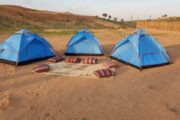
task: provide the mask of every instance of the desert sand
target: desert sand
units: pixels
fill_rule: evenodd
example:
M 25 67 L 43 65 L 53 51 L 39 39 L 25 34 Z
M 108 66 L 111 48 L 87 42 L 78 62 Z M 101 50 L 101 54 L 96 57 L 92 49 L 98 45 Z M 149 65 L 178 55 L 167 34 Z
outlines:
M 156 37 L 161 44 L 166 48 L 172 60 L 172 64 L 165 66 L 147 69 L 142 71 L 119 62 L 120 67 L 118 71 L 118 75 L 111 79 L 107 78 L 101 79 L 93 79 L 73 77 L 66 77 L 33 73 L 31 71 L 36 64 L 46 62 L 44 61 L 17 67 L 10 65 L 0 63 L 0 120 L 180 120 L 180 41 L 180 32 L 172 32 L 152 30 L 148 29 L 147 32 Z M 132 29 L 122 29 L 118 30 L 92 30 L 97 37 L 101 42 L 106 53 L 106 57 L 99 57 L 99 59 L 105 59 L 108 55 L 115 44 L 124 37 L 133 31 Z M 57 52 L 62 55 L 65 49 L 65 45 L 72 36 L 73 35 L 68 35 L 64 36 L 42 36 L 45 38 L 52 44 Z M 0 35 L 0 41 L 6 38 L 10 34 Z

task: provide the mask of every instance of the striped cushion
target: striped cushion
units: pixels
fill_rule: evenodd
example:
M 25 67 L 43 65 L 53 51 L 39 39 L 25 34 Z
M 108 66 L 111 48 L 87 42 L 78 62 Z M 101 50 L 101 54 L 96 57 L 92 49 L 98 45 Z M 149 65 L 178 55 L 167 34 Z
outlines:
M 84 58 L 80 61 L 84 64 L 97 64 L 98 60 L 97 58 L 93 57 L 86 57 Z
M 111 61 L 107 61 L 103 63 L 102 63 L 105 67 L 110 69 L 113 68 L 118 68 L 120 66 L 115 63 Z
M 81 59 L 76 57 L 69 57 L 71 58 L 66 58 L 64 61 L 68 63 L 80 63 L 81 61 Z
M 49 59 L 48 58 L 48 62 L 53 63 L 57 63 L 63 61 L 65 59 L 61 56 L 57 56 L 53 57 Z
M 116 74 L 109 69 L 100 69 L 102 70 L 98 70 L 94 72 L 95 75 L 100 78 L 114 76 Z
M 40 73 L 44 72 L 48 72 L 50 69 L 49 65 L 45 64 L 41 64 L 37 65 L 34 69 L 34 72 Z

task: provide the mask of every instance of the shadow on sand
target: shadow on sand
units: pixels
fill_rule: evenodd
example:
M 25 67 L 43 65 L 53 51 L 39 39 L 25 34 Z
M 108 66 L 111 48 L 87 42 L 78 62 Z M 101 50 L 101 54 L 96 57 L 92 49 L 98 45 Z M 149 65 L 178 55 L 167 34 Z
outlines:
M 176 45 L 166 47 L 166 49 L 170 57 L 172 62 L 176 62 L 179 58 L 180 60 L 180 44 Z
M 102 45 L 102 47 L 104 51 L 105 56 L 110 56 L 111 53 L 113 48 L 115 45 L 116 44 L 111 44 L 107 45 Z
M 57 55 L 61 55 L 64 56 L 65 48 L 64 50 L 60 49 L 61 50 L 57 50 L 55 51 Z

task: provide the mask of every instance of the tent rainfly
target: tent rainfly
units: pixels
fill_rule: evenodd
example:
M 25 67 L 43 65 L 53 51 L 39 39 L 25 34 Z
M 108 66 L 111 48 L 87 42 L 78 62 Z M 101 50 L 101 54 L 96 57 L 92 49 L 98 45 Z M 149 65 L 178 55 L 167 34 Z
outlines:
M 1 44 L 0 45 L 0 62 L 4 62 L 17 65 L 25 64 L 27 63 L 36 61 L 52 57 L 53 56 L 55 56 L 55 54 L 52 47 L 47 41 L 36 34 L 31 33 L 29 30 L 23 29 L 15 33 L 8 38 Z
M 124 63 L 129 64 L 140 69 L 152 67 L 169 64 L 170 63 L 170 59 L 166 51 L 156 40 L 156 39 L 147 34 L 143 29 L 139 29 L 133 34 L 129 35 L 117 44 L 113 49 L 111 54 L 111 58 L 115 59 Z
M 86 30 L 81 30 L 81 31 L 75 34 L 69 42 L 68 41 L 66 52 L 65 50 L 65 55 L 93 55 L 97 56 L 99 55 L 103 55 L 103 51 L 99 41 L 97 39 L 93 34 Z

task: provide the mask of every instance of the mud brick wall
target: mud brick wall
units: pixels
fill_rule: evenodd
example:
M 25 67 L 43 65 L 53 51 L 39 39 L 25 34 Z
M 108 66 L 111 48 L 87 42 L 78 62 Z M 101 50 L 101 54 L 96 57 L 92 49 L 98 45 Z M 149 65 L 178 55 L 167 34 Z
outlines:
M 175 31 L 180 31 L 180 21 L 176 22 L 162 21 L 138 21 L 136 27 L 139 28 L 147 28 L 160 30 Z

